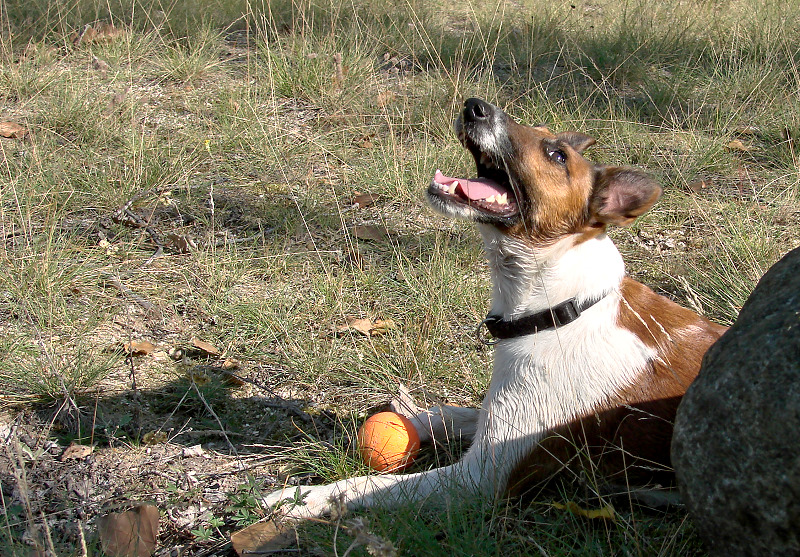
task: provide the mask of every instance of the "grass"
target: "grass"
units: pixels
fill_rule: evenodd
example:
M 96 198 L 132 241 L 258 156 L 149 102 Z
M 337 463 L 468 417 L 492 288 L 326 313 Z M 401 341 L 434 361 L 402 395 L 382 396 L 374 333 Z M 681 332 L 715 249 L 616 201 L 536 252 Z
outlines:
M 331 481 L 359 471 L 350 439 L 360 418 L 395 395 L 400 381 L 422 398 L 436 396 L 456 404 L 478 404 L 488 380 L 492 354 L 471 335 L 487 308 L 489 282 L 475 230 L 463 223 L 445 221 L 427 211 L 421 195 L 434 169 L 468 173 L 470 164 L 450 128 L 463 98 L 475 95 L 491 100 L 526 122 L 584 131 L 599 139 L 588 155 L 599 163 L 640 165 L 658 177 L 668 190 L 656 208 L 630 228 L 612 232 L 633 276 L 713 319 L 730 324 L 761 273 L 799 242 L 797 138 L 800 133 L 800 6 L 798 2 L 626 3 L 407 3 L 290 1 L 114 2 L 6 2 L 0 15 L 0 119 L 20 123 L 31 132 L 25 139 L 0 139 L 0 361 L 0 386 L 8 424 L 26 415 L 39 429 L 22 461 L 11 450 L 3 466 L 2 486 L 34 485 L 52 472 L 46 442 L 94 441 L 101 461 L 122 446 L 133 460 L 155 449 L 142 441 L 146 432 L 167 431 L 174 451 L 199 439 L 234 461 L 259 464 L 263 474 Z M 549 506 L 554 500 L 601 506 L 576 484 L 533 501 L 419 514 L 415 509 L 368 513 L 370 531 L 408 554 L 703 555 L 685 515 L 618 506 L 618 521 L 594 523 Z M 17 502 L 2 497 L 9 519 L 0 526 L 0 553 L 22 555 L 22 533 L 58 554 L 79 554 L 75 530 L 42 522 L 76 507 L 67 497 Z M 205 532 L 190 550 L 209 549 L 239 523 L 220 509 L 222 523 L 171 521 L 161 543 L 184 543 L 192 530 Z M 336 523 L 301 532 L 306 551 L 344 554 L 356 535 Z M 398 326 L 383 336 L 335 333 L 350 318 L 392 319 Z M 72 33 L 102 20 L 126 32 L 109 40 L 73 44 Z M 165 485 L 146 486 L 121 475 L 119 497 L 159 497 Z M 191 503 L 194 492 L 173 487 L 163 505 L 176 509 Z M 156 349 L 134 357 L 119 348 L 132 340 L 150 340 Z M 242 381 L 231 385 L 221 367 L 226 358 L 235 358 Z M 219 357 L 191 348 L 194 336 L 211 343 L 223 354 Z M 357 192 L 378 195 L 368 208 L 352 205 Z M 194 389 L 190 381 L 204 374 L 212 379 Z

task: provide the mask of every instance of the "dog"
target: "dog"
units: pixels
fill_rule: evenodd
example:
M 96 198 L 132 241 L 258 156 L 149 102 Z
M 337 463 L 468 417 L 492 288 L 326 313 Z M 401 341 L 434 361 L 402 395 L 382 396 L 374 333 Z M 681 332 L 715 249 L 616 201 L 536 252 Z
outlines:
M 450 178 L 437 170 L 426 194 L 430 205 L 443 215 L 477 223 L 483 240 L 493 286 L 491 309 L 483 324 L 493 336 L 494 367 L 487 393 L 479 409 L 441 406 L 419 414 L 413 420 L 423 442 L 458 437 L 473 439 L 463 458 L 451 465 L 411 474 L 375 475 L 347 479 L 328 485 L 279 490 L 264 499 L 269 506 L 292 497 L 297 504 L 281 506 L 286 515 L 297 518 L 323 516 L 335 505 L 351 508 L 395 505 L 461 496 L 492 497 L 517 493 L 564 470 L 588 468 L 609 482 L 648 482 L 669 471 L 669 451 L 674 417 L 680 399 L 698 372 L 704 352 L 727 330 L 626 277 L 622 257 L 606 233 L 608 225 L 628 225 L 652 207 L 663 191 L 648 174 L 634 168 L 594 165 L 582 155 L 596 140 L 577 131 L 555 134 L 544 126 L 523 126 L 493 104 L 474 98 L 468 99 L 455 125 L 457 136 L 476 162 L 477 178 Z

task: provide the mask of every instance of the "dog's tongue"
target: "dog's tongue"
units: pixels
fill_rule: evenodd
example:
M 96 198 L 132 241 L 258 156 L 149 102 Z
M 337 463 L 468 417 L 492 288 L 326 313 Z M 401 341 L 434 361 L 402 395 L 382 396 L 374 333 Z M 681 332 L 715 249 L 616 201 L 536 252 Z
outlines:
M 442 174 L 440 170 L 437 170 L 433 180 L 440 184 L 448 187 L 457 183 L 457 189 L 461 191 L 468 199 L 475 200 L 480 200 L 505 193 L 507 193 L 507 189 L 503 187 L 497 182 L 487 179 L 480 178 L 470 179 L 464 179 L 449 177 Z

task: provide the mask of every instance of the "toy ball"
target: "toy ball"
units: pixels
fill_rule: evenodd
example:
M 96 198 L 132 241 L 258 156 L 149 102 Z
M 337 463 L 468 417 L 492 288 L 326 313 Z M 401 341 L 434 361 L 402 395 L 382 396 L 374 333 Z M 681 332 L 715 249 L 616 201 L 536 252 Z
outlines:
M 417 455 L 420 447 L 420 439 L 415 427 L 408 418 L 393 412 L 380 412 L 367 419 L 359 429 L 357 439 L 360 453 L 363 460 L 370 467 L 381 472 L 396 472 L 401 471 L 409 466 Z

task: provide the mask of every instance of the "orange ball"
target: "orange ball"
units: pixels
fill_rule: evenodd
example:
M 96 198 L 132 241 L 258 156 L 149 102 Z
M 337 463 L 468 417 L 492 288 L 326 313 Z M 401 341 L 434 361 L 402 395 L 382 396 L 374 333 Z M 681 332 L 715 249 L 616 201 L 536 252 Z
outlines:
M 408 467 L 417 455 L 420 447 L 420 439 L 415 427 L 408 418 L 393 412 L 380 412 L 367 419 L 359 429 L 357 439 L 361 456 L 364 462 L 372 468 L 381 472 L 398 472 Z

